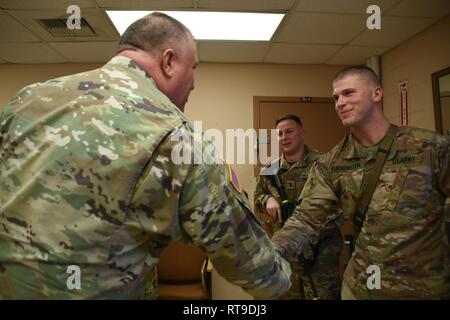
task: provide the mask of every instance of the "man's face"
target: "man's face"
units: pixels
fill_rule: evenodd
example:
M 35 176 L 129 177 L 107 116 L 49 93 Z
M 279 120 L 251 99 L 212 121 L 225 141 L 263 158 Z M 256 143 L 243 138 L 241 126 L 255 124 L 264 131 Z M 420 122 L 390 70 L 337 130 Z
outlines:
M 188 100 L 190 93 L 194 88 L 194 71 L 198 64 L 197 49 L 195 43 L 192 39 L 188 39 L 186 47 L 183 52 L 176 52 L 177 55 L 174 67 L 174 75 L 172 81 L 173 92 L 171 98 L 172 102 L 182 111 L 184 111 L 184 107 Z
M 288 154 L 298 151 L 302 147 L 304 143 L 304 131 L 302 127 L 298 123 L 291 119 L 288 119 L 280 121 L 276 127 L 278 130 L 278 134 L 280 146 L 283 153 Z
M 345 127 L 355 127 L 363 125 L 369 121 L 370 121 L 373 110 L 374 112 L 376 102 L 380 102 L 382 95 L 381 88 L 372 84 L 367 80 L 358 75 L 347 75 L 333 83 L 333 98 L 335 102 L 335 109 L 342 122 Z

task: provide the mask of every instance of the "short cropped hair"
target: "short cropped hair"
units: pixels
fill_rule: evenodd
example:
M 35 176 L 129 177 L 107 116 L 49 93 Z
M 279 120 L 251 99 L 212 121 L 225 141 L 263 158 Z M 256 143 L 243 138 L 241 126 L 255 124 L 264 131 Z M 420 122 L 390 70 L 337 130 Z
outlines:
M 345 77 L 349 76 L 356 75 L 363 78 L 369 82 L 370 83 L 376 86 L 381 86 L 381 82 L 379 78 L 376 74 L 371 68 L 364 65 L 358 65 L 356 66 L 350 66 L 343 69 L 338 72 L 333 80 L 333 83 Z
M 120 39 L 118 45 L 117 54 L 125 50 L 133 50 L 140 49 L 152 55 L 158 54 L 166 49 L 170 46 L 179 48 L 180 44 L 184 43 L 184 39 L 193 38 L 191 33 L 187 27 L 177 20 L 161 12 L 154 12 L 137 20 L 130 25 L 123 34 Z
M 286 120 L 293 120 L 297 123 L 302 127 L 303 127 L 302 121 L 301 120 L 298 116 L 290 114 L 286 114 L 288 115 L 283 115 L 277 118 L 275 125 L 276 127 L 281 121 Z

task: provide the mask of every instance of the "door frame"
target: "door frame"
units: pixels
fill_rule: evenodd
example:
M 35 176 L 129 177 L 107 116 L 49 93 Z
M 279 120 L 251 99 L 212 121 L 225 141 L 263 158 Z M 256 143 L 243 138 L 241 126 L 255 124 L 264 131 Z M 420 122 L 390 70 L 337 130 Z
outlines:
M 330 97 L 319 97 L 301 96 L 303 97 L 297 96 L 253 96 L 253 128 L 256 130 L 260 129 L 260 109 L 259 107 L 260 103 L 265 102 L 293 103 L 327 103 L 334 104 L 334 100 Z M 254 177 L 259 177 L 259 167 L 257 163 L 253 169 L 253 173 Z M 259 148 L 259 141 L 256 141 L 257 146 L 255 147 Z
M 439 80 L 439 78 L 448 74 L 450 74 L 450 67 L 448 67 L 444 69 L 436 72 L 431 75 L 432 81 L 433 102 L 435 119 L 435 126 L 436 132 L 441 134 L 445 136 L 447 134 L 443 132 L 442 117 L 442 115 L 440 99 Z

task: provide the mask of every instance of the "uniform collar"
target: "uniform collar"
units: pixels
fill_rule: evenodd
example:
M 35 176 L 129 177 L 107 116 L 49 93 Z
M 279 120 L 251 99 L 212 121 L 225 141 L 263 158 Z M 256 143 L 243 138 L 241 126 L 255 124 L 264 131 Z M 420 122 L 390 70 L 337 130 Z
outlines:
M 287 170 L 289 170 L 296 167 L 303 168 L 301 167 L 306 167 L 308 164 L 310 154 L 310 150 L 308 146 L 304 144 L 304 153 L 303 157 L 296 162 L 290 165 L 285 158 L 285 157 L 284 153 L 280 159 L 280 169 Z
M 149 86 L 148 91 L 152 91 L 160 93 L 159 98 L 165 106 L 170 106 L 170 111 L 174 112 L 187 121 L 184 114 L 180 111 L 164 93 L 160 91 L 156 83 L 152 77 L 145 70 L 142 66 L 138 64 L 133 60 L 127 57 L 123 56 L 114 56 L 106 65 L 111 68 L 116 72 L 118 78 L 122 77 L 125 79 L 133 79 L 137 80 L 141 79 L 144 81 L 148 81 L 147 85 Z M 123 72 L 119 71 L 124 69 L 126 69 L 126 73 L 121 73 Z
M 138 64 L 133 60 L 127 57 L 123 56 L 115 56 L 106 64 L 108 65 L 116 67 L 118 66 L 127 69 L 127 71 L 132 73 L 139 77 L 148 79 L 152 82 L 153 86 L 157 87 L 156 83 L 153 79 L 145 70 L 142 66 Z
M 370 148 L 378 146 L 386 137 L 386 134 L 380 142 L 375 145 L 371 146 L 365 147 L 358 143 L 351 132 L 346 136 L 342 149 L 344 154 L 344 159 L 359 159 L 363 158 L 374 159 L 376 158 L 376 152 L 371 152 Z M 387 160 L 392 160 L 397 153 L 397 144 L 395 140 L 391 147 L 388 155 Z M 397 129 L 396 137 L 400 136 L 399 135 L 399 131 Z M 367 154 L 364 154 L 364 150 L 368 150 Z

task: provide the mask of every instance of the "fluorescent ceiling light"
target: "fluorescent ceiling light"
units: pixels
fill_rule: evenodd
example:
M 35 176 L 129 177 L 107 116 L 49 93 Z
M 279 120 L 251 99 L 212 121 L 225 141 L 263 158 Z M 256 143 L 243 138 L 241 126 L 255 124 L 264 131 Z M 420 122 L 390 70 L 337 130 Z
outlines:
M 259 41 L 269 41 L 275 31 L 283 18 L 285 14 L 275 13 L 253 13 L 231 12 L 209 12 L 187 11 L 161 11 L 178 20 L 188 27 L 196 40 L 236 40 Z M 131 23 L 140 18 L 152 12 L 153 11 L 117 11 L 107 10 L 106 12 L 119 33 L 122 34 Z

